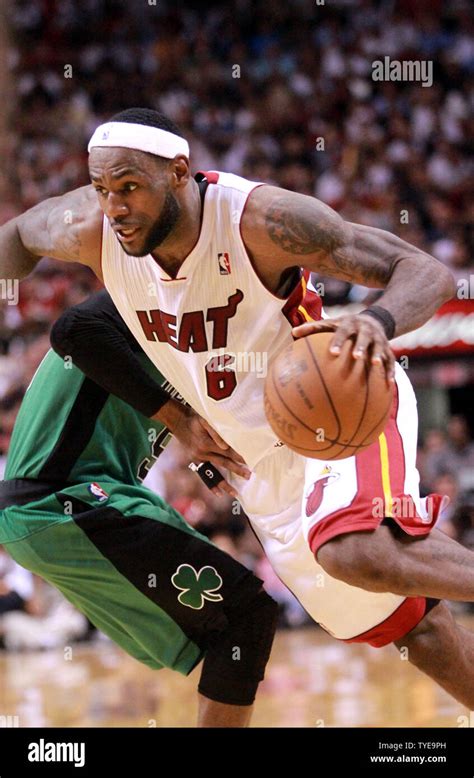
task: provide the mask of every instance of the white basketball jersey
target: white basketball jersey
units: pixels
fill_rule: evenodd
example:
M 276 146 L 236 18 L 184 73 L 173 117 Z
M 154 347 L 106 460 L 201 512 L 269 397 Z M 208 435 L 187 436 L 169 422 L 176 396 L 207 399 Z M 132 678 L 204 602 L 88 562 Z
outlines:
M 240 221 L 249 193 L 260 184 L 232 174 L 212 172 L 205 173 L 209 182 L 204 201 L 201 231 L 196 244 L 181 266 L 176 279 L 171 278 L 150 255 L 140 258 L 127 256 L 105 217 L 103 226 L 102 269 L 105 284 L 119 312 L 147 355 L 197 413 L 204 417 L 243 458 L 251 468 L 279 443 L 265 417 L 263 402 L 263 389 L 267 367 L 278 352 L 292 341 L 291 327 L 308 319 L 321 317 L 321 302 L 310 282 L 309 273 L 305 271 L 288 299 L 282 299 L 266 289 L 254 270 L 241 238 Z

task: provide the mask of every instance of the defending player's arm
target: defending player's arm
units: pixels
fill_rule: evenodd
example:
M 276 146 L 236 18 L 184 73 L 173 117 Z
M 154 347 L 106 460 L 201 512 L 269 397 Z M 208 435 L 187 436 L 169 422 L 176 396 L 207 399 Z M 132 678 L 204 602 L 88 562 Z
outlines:
M 202 418 L 170 396 L 145 368 L 137 355 L 143 356 L 143 351 L 125 324 L 107 291 L 103 290 L 89 297 L 86 301 L 67 310 L 54 324 L 51 333 L 51 345 L 62 358 L 69 357 L 83 373 L 100 386 L 130 405 L 144 415 L 164 424 L 186 448 L 190 458 L 200 462 L 210 461 L 217 466 L 224 467 L 240 475 L 245 475 L 244 462 Z M 235 490 L 224 480 L 218 481 L 218 474 L 214 476 L 214 484 L 204 471 L 198 473 L 209 488 L 236 496 Z
M 295 329 L 294 335 L 301 336 L 320 331 L 337 330 L 331 349 L 339 349 L 347 338 L 355 336 L 354 357 L 363 357 L 371 349 L 372 362 L 384 361 L 389 374 L 393 374 L 393 356 L 387 340 L 415 329 L 425 323 L 445 301 L 451 298 L 456 291 L 452 274 L 433 257 L 386 231 L 345 221 L 332 209 L 315 198 L 269 186 L 261 186 L 252 192 L 242 223 L 242 235 L 246 246 L 253 256 L 259 271 L 270 284 L 276 284 L 283 270 L 296 265 L 301 265 L 313 271 L 349 282 L 385 290 L 371 314 L 345 315 L 338 319 L 305 324 Z
M 21 280 L 32 271 L 41 257 L 46 256 L 69 262 L 79 262 L 92 268 L 96 275 L 101 279 L 100 260 L 102 225 L 103 216 L 97 203 L 97 197 L 92 186 L 85 186 L 58 197 L 47 199 L 0 227 L 0 278 Z

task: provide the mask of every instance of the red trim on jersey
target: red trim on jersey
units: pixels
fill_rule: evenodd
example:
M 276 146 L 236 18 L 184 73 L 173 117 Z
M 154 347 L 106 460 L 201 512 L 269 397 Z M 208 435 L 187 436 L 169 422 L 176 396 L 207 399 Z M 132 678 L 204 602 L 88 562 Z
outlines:
M 303 269 L 302 275 L 297 285 L 293 290 L 282 309 L 282 312 L 292 326 L 297 326 L 308 321 L 310 319 L 316 321 L 322 319 L 322 302 L 320 297 L 315 291 L 308 289 L 308 284 L 311 275 L 309 270 Z
M 355 455 L 357 484 L 357 491 L 350 505 L 333 512 L 316 523 L 310 530 L 308 540 L 311 550 L 315 554 L 322 545 L 337 536 L 351 532 L 375 530 L 385 518 L 379 511 L 374 511 L 374 498 L 385 499 L 382 477 L 380 443 L 378 439 L 365 450 Z M 411 536 L 421 536 L 429 534 L 437 520 L 442 500 L 441 495 L 431 495 L 431 521 L 424 521 L 417 511 L 412 497 L 404 493 L 405 467 L 405 459 L 402 439 L 396 423 L 399 402 L 398 387 L 396 387 L 391 414 L 384 431 L 387 444 L 390 484 L 393 508 L 393 519 L 405 533 Z
M 196 176 L 198 173 L 203 175 L 207 179 L 210 184 L 214 184 L 218 183 L 219 175 L 219 173 L 215 171 L 206 171 L 200 170 L 196 172 Z
M 357 636 L 343 641 L 348 643 L 359 642 L 368 643 L 375 647 L 382 647 L 403 637 L 409 632 L 423 619 L 426 609 L 426 597 L 408 597 L 401 604 L 389 617 L 379 624 L 367 631 Z

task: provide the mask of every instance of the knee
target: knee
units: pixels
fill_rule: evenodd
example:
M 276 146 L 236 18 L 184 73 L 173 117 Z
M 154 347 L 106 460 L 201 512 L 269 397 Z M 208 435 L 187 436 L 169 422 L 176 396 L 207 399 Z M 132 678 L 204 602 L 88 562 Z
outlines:
M 316 556 L 317 561 L 329 575 L 344 582 L 367 590 L 380 593 L 387 592 L 398 593 L 402 585 L 403 575 L 400 563 L 396 557 L 388 558 L 386 553 L 369 533 L 355 533 L 336 537 L 326 543 L 317 551 Z
M 455 623 L 449 610 L 444 603 L 439 603 L 422 619 L 416 627 L 395 643 L 399 650 L 406 650 L 408 660 L 417 667 L 423 669 L 426 664 L 433 666 L 433 663 L 443 665 L 445 655 L 444 646 L 452 644 L 456 637 L 453 633 L 455 629 Z
M 228 627 L 222 632 L 212 637 L 206 653 L 198 689 L 201 694 L 217 702 L 232 705 L 253 705 L 259 681 L 263 680 L 277 625 L 278 607 L 276 602 L 262 589 L 250 600 L 240 603 L 237 608 L 227 609 Z

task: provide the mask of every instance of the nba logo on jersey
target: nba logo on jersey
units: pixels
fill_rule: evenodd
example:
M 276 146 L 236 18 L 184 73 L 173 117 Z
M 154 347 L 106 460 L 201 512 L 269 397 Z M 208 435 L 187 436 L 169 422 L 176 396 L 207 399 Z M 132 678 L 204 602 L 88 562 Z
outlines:
M 229 275 L 231 272 L 230 260 L 228 252 L 221 252 L 223 253 L 218 253 L 218 257 L 219 271 L 221 275 Z
M 95 482 L 89 483 L 88 489 L 93 496 L 100 502 L 107 500 L 109 496 L 107 492 L 98 484 Z

